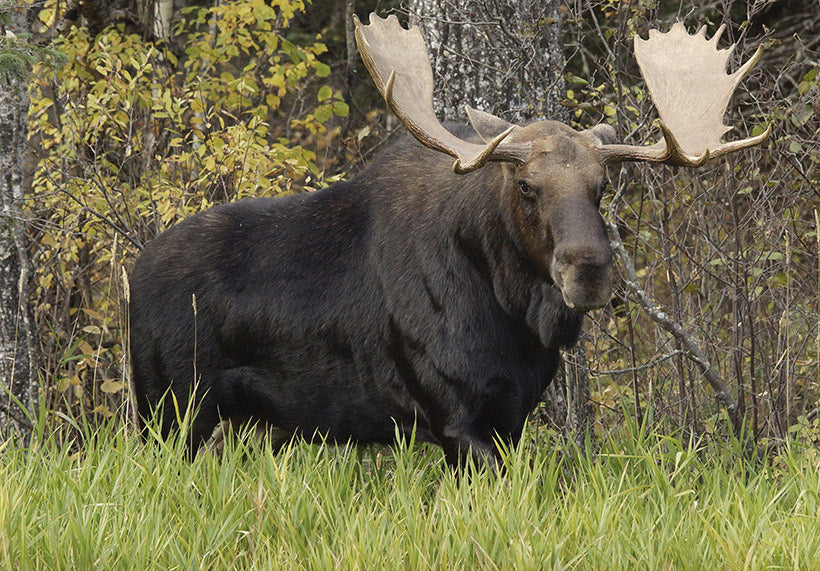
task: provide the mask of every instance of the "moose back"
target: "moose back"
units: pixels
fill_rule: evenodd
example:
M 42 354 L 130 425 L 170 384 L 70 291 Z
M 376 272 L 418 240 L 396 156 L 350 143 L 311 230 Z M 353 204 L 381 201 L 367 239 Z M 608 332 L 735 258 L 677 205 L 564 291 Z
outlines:
M 319 191 L 281 198 L 245 200 L 212 208 L 176 225 L 148 244 L 131 273 L 130 327 L 133 375 L 140 416 L 159 413 L 164 436 L 176 428 L 177 416 L 170 395 L 183 407 L 193 403 L 196 413 L 189 438 L 194 451 L 221 420 L 256 420 L 293 434 L 363 442 L 391 442 L 397 430 L 443 446 L 447 462 L 458 466 L 469 456 L 481 463 L 497 462 L 496 437 L 515 444 L 525 421 L 559 366 L 559 351 L 576 343 L 585 311 L 608 303 L 611 288 L 612 254 L 598 209 L 609 161 L 640 160 L 696 166 L 713 156 L 761 142 L 765 136 L 727 144 L 719 140 L 725 129 L 719 116 L 697 132 L 720 134 L 707 141 L 680 130 L 693 127 L 693 118 L 681 120 L 673 102 L 688 100 L 654 93 L 665 137 L 650 148 L 613 144 L 614 131 L 606 125 L 580 132 L 551 120 L 517 127 L 486 113 L 468 109 L 471 126 L 441 126 L 432 111 L 432 74 L 419 29 L 404 30 L 394 17 L 384 20 L 374 16 L 369 26 L 356 21 L 359 50 L 385 100 L 411 134 L 381 154 L 358 176 Z M 667 34 L 652 34 L 647 42 L 636 38 L 639 62 L 652 91 L 651 69 L 668 50 L 680 45 L 704 52 L 697 64 L 719 66 L 725 80 L 713 97 L 727 99 L 750 65 L 732 75 L 725 75 L 725 55 L 701 34 L 691 36 L 676 26 Z

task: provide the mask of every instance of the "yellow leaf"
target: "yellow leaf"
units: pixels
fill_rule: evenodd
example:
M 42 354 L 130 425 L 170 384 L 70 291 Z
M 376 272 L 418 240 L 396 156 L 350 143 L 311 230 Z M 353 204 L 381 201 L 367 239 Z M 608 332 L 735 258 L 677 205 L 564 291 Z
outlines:
M 102 392 L 110 394 L 115 393 L 121 391 L 124 387 L 124 382 L 112 379 L 108 379 L 101 384 L 100 389 Z

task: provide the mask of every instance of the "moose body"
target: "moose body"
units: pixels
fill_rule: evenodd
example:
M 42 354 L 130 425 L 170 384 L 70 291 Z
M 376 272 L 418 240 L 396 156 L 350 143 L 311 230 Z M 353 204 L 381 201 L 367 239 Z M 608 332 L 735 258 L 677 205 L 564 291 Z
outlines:
M 293 434 L 365 442 L 390 442 L 398 430 L 441 445 L 454 466 L 469 457 L 492 463 L 498 458 L 494 438 L 516 443 L 525 421 L 558 368 L 560 350 L 577 342 L 584 311 L 607 304 L 611 293 L 612 256 L 598 208 L 604 184 L 604 164 L 617 161 L 649 161 L 688 166 L 762 142 L 768 134 L 722 144 L 722 115 L 734 88 L 759 58 L 760 51 L 734 74 L 724 73 L 731 50 L 716 51 L 717 35 L 706 41 L 703 30 L 691 37 L 679 23 L 666 34 L 650 33 L 650 40 L 635 39 L 636 56 L 659 111 L 664 139 L 648 147 L 614 144 L 614 129 L 605 125 L 582 131 L 548 120 L 517 127 L 489 114 L 467 109 L 472 127 L 444 128 L 432 113 L 432 73 L 419 29 L 403 30 L 394 16 L 365 26 L 356 20 L 356 37 L 363 59 L 388 105 L 412 135 L 382 154 L 358 176 L 320 191 L 282 198 L 249 200 L 220 206 L 194 216 L 161 235 L 146 248 L 132 271 L 130 314 L 133 375 L 140 415 L 161 411 L 164 435 L 176 426 L 176 409 L 169 397 L 184 406 L 195 398 L 190 442 L 193 448 L 207 438 L 219 421 L 256 419 Z M 673 83 L 665 76 L 678 66 L 679 53 L 689 54 L 684 63 L 703 66 L 705 82 Z
M 133 369 L 140 413 L 146 415 L 171 391 L 185 405 L 196 380 L 199 411 L 191 429 L 193 445 L 208 437 L 220 419 L 252 417 L 291 432 L 365 442 L 389 442 L 400 431 L 416 430 L 417 438 L 441 444 L 453 464 L 465 454 L 493 455 L 495 435 L 514 442 L 559 364 L 559 350 L 575 343 L 584 314 L 567 307 L 550 274 L 552 250 L 527 246 L 536 231 L 553 242 L 552 224 L 533 206 L 534 221 L 525 219 L 523 197 L 514 168 L 497 163 L 469 175 L 455 175 L 446 158 L 407 138 L 386 151 L 358 176 L 319 191 L 280 198 L 245 200 L 213 208 L 181 222 L 148 245 L 131 274 L 131 325 Z M 585 208 L 597 214 L 586 184 L 577 186 L 580 191 L 548 214 L 573 226 L 561 244 L 593 243 L 605 267 L 611 262 L 599 217 L 586 220 Z M 566 136 L 567 126 L 549 124 L 575 156 L 595 153 L 593 144 L 579 144 Z M 607 267 L 588 276 L 590 289 L 609 289 Z M 168 432 L 175 424 L 174 408 L 165 402 L 163 432 Z M 603 170 L 594 173 L 599 188 Z M 551 161 L 569 160 L 552 153 Z

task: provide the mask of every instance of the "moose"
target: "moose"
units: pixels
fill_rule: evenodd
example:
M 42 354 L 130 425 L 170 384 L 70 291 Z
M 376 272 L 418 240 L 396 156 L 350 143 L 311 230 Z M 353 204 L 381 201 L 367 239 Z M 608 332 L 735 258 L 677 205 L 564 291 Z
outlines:
M 697 167 L 711 158 L 761 143 L 769 133 L 733 142 L 720 142 L 729 129 L 722 119 L 733 91 L 760 56 L 761 50 L 732 75 L 725 71 L 732 49 L 717 50 L 722 28 L 708 41 L 704 29 L 691 36 L 679 22 L 668 33 L 650 32 L 648 41 L 635 37 L 635 54 L 658 112 L 662 138 L 651 146 L 616 145 L 614 128 L 604 124 L 580 131 L 550 119 L 516 126 L 487 113 L 467 108 L 470 125 L 442 125 L 433 112 L 433 75 L 420 29 L 404 29 L 395 16 L 384 19 L 372 14 L 368 25 L 355 21 L 357 42 L 364 62 L 388 106 L 410 134 L 386 149 L 355 177 L 323 189 L 282 197 L 240 200 L 198 213 L 160 234 L 143 250 L 130 275 L 130 328 L 133 377 L 139 414 L 146 419 L 158 413 L 163 437 L 178 429 L 178 406 L 196 405 L 188 442 L 195 451 L 221 421 L 255 421 L 297 437 L 386 444 L 402 433 L 442 446 L 448 464 L 498 464 L 497 439 L 514 445 L 560 363 L 560 351 L 577 342 L 585 312 L 610 302 L 614 259 L 598 208 L 605 182 L 605 165 L 621 161 L 645 161 Z

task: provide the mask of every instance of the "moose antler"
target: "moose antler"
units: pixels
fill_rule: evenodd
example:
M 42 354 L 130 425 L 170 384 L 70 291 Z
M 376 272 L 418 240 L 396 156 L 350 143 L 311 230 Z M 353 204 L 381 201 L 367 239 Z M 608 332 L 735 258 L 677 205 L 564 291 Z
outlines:
M 739 69 L 732 74 L 726 74 L 727 63 L 735 46 L 718 51 L 717 43 L 725 27 L 721 26 L 711 39 L 705 39 L 705 25 L 695 35 L 689 35 L 679 21 L 666 34 L 650 29 L 648 41 L 636 35 L 634 45 L 635 55 L 653 101 L 658 110 L 663 139 L 651 146 L 601 145 L 599 151 L 605 162 L 628 161 L 642 161 L 663 162 L 680 166 L 700 166 L 708 159 L 759 144 L 767 138 L 771 130 L 771 124 L 759 136 L 722 144 L 721 137 L 732 128 L 723 124 L 723 118 L 730 99 L 739 82 L 756 64 L 764 49 L 760 45 L 755 54 Z
M 437 119 L 433 110 L 433 75 L 424 41 L 418 28 L 403 29 L 395 15 L 383 19 L 372 13 L 369 25 L 363 25 L 354 14 L 356 41 L 363 60 L 375 83 L 391 110 L 417 140 L 429 148 L 448 154 L 456 158 L 453 169 L 457 174 L 465 174 L 481 167 L 491 160 L 522 162 L 530 148 L 525 145 L 500 145 L 514 127 L 509 128 L 484 145 L 472 143 L 459 138 L 447 131 Z

